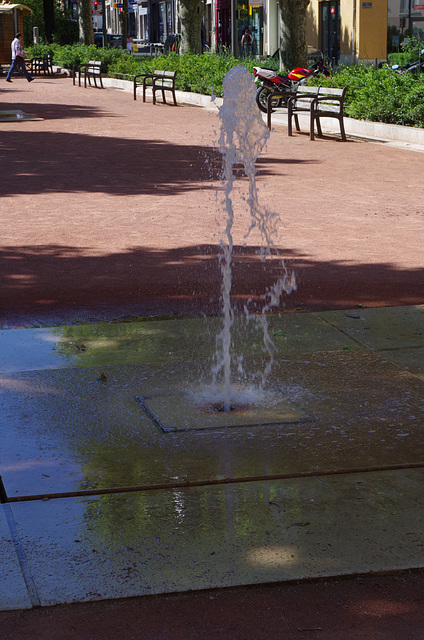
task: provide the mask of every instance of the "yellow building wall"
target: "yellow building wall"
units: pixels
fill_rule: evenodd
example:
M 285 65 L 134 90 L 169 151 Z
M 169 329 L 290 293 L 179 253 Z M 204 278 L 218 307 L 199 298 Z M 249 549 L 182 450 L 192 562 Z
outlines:
M 320 47 L 320 43 L 318 31 L 319 19 L 318 0 L 311 0 L 307 10 L 307 44 L 313 46 L 319 49 Z
M 387 19 L 388 7 L 387 0 L 373 0 L 369 3 L 361 1 L 358 2 L 359 7 L 357 45 L 357 52 L 360 60 L 382 59 L 386 59 L 387 55 Z M 371 4 L 372 8 L 363 8 L 367 4 Z
M 340 0 L 340 53 L 342 62 L 358 60 L 386 59 L 387 51 L 387 0 L 371 0 L 371 9 L 363 6 L 370 3 L 360 0 Z M 311 0 L 308 9 L 307 34 L 308 44 L 320 48 L 322 44 L 319 30 L 320 0 Z M 354 21 L 354 7 L 356 7 L 355 23 Z
M 350 56 L 352 59 L 352 43 L 356 38 L 353 22 L 354 18 L 354 4 L 353 0 L 345 1 L 340 1 L 340 55 L 344 58 Z M 360 0 L 356 0 L 357 4 L 359 4 Z

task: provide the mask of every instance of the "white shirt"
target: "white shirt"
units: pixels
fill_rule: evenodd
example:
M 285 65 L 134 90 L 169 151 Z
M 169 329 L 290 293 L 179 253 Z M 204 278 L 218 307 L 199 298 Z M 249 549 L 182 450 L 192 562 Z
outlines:
M 11 44 L 12 60 L 16 60 L 15 59 L 17 55 L 22 57 L 24 56 L 24 52 L 22 48 L 21 42 L 19 38 L 15 38 L 12 42 Z

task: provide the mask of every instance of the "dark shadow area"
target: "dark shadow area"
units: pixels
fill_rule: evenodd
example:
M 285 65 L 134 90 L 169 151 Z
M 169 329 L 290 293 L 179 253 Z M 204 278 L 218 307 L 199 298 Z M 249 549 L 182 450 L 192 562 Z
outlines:
M 0 144 L 0 150 L 7 160 L 3 170 L 0 191 L 1 195 L 34 195 L 42 193 L 74 192 L 105 193 L 119 195 L 153 194 L 157 196 L 183 193 L 187 191 L 205 189 L 201 182 L 219 180 L 222 173 L 222 158 L 219 151 L 203 146 L 185 146 L 151 139 L 145 140 L 123 139 L 114 137 L 91 136 L 75 133 L 28 132 L 4 131 Z M 273 175 L 274 171 L 270 167 L 271 163 L 279 163 L 279 159 L 272 159 L 259 162 L 261 176 Z M 245 173 L 240 169 L 236 169 L 237 175 Z M 283 160 L 282 164 L 292 161 Z
M 15 103 L 11 102 L 6 105 L 0 105 L 0 109 L 9 110 L 14 110 L 18 109 L 30 114 L 47 119 L 52 120 L 74 118 L 114 117 L 113 113 L 105 111 L 92 107 L 77 105 L 65 104 L 33 103 L 23 103 L 19 101 Z
M 207 245 L 158 251 L 138 246 L 125 252 L 101 256 L 87 255 L 87 249 L 46 245 L 30 247 L 11 247 L 0 252 L 0 320 L 6 327 L 25 318 L 49 322 L 52 315 L 62 322 L 82 314 L 85 318 L 98 319 L 104 316 L 117 318 L 127 315 L 213 314 L 221 312 L 221 277 L 216 245 Z M 390 263 L 363 264 L 333 261 L 321 262 L 311 260 L 295 251 L 282 249 L 287 269 L 295 271 L 298 289 L 282 299 L 280 309 L 309 311 L 348 308 L 360 305 L 375 307 L 420 304 L 424 303 L 424 269 L 403 270 Z M 261 295 L 284 273 L 278 258 L 268 259 L 264 265 L 257 254 L 258 247 L 234 247 L 232 294 L 235 308 L 241 311 L 247 302 L 252 310 L 262 308 Z

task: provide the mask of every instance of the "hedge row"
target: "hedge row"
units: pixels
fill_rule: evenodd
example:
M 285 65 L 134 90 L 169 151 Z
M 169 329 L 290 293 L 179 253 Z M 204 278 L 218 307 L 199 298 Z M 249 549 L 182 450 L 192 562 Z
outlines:
M 176 85 L 178 89 L 202 94 L 222 96 L 222 81 L 229 69 L 238 64 L 244 64 L 250 71 L 259 62 L 250 60 L 239 60 L 230 55 L 207 54 L 199 56 L 188 53 L 182 56 L 173 53 L 155 58 L 135 58 L 124 51 L 111 48 L 104 49 L 86 45 L 46 46 L 36 45 L 29 50 L 30 58 L 52 52 L 54 59 L 54 64 L 66 68 L 81 64 L 91 59 L 102 60 L 106 72 L 110 75 L 148 73 L 159 68 L 178 71 Z M 321 77 L 315 80 L 315 84 L 336 87 L 348 87 L 346 113 L 353 118 L 388 123 L 420 127 L 424 127 L 424 74 L 398 74 L 386 66 L 379 70 L 359 65 L 350 67 L 339 67 L 330 78 Z M 271 66 L 264 62 L 261 66 Z

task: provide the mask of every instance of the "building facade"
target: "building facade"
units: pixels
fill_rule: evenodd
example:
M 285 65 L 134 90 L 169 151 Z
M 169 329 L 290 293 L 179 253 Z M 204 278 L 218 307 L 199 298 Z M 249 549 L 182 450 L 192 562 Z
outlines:
M 412 35 L 418 39 L 424 41 L 424 0 L 388 0 L 388 48 L 389 52 L 398 51 L 401 43 L 405 36 Z
M 404 36 L 411 33 L 424 40 L 424 0 L 310 0 L 307 15 L 307 39 L 309 44 L 323 51 L 327 58 L 334 63 L 352 64 L 360 61 L 369 62 L 386 60 L 388 52 L 398 49 Z M 253 39 L 250 55 L 264 57 L 272 55 L 278 50 L 280 37 L 278 0 L 203 0 L 204 20 L 202 31 L 202 41 L 206 50 L 231 52 L 237 56 L 242 56 L 241 37 L 248 26 Z M 179 17 L 179 0 L 129 0 L 129 35 L 140 40 L 156 43 L 164 43 L 169 34 L 182 32 Z M 106 25 L 108 33 L 119 33 L 122 3 L 105 0 Z
M 349 64 L 363 61 L 386 60 L 387 53 L 388 0 L 374 0 L 367 2 L 360 0 L 311 0 L 307 15 L 307 38 L 309 44 L 321 50 L 331 61 Z M 254 55 L 266 56 L 273 55 L 279 47 L 279 13 L 278 0 L 214 0 L 214 23 L 212 27 L 212 40 L 215 48 L 227 47 L 237 55 L 241 53 L 241 35 L 248 26 L 254 40 L 252 51 Z

